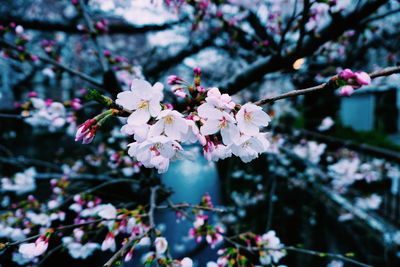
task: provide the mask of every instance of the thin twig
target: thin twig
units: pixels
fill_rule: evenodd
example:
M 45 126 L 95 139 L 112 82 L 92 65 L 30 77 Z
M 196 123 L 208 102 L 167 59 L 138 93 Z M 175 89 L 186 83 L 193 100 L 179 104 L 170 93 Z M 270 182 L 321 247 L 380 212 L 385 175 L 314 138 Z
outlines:
M 154 229 L 155 229 L 154 212 L 156 208 L 156 198 L 157 192 L 159 188 L 159 186 L 153 186 L 155 187 L 151 187 L 150 203 L 149 214 L 149 223 L 151 228 Z
M 23 119 L 24 117 L 18 114 L 14 114 L 0 113 L 0 117 L 5 118 L 10 118 L 19 119 Z
M 94 29 L 94 23 L 90 16 L 86 6 L 83 0 L 79 0 L 79 4 L 81 8 L 82 14 L 91 33 L 90 36 L 93 41 L 94 46 L 96 50 L 98 57 L 102 67 L 103 71 L 106 72 L 109 68 L 108 64 L 101 49 L 97 39 L 95 27 Z
M 140 239 L 147 235 L 148 231 L 146 231 L 146 232 L 138 236 L 134 237 L 130 239 L 114 254 L 103 266 L 106 267 L 111 267 L 114 262 L 120 257 L 123 257 L 126 253 L 128 249 L 135 241 Z
M 161 206 L 157 206 L 156 209 L 165 209 L 170 208 L 177 209 L 186 208 L 190 208 L 204 210 L 220 213 L 225 213 L 226 211 L 226 210 L 218 208 L 202 207 L 204 206 L 189 204 L 190 203 L 173 204 L 172 202 L 168 204 L 170 205 Z
M 54 229 L 54 232 L 57 232 L 65 230 L 82 226 L 88 225 L 105 221 L 116 220 L 122 220 L 122 218 L 121 219 L 119 218 L 107 219 L 103 218 L 101 219 L 100 219 L 89 221 L 83 223 L 67 225 L 59 227 Z M 5 247 L 9 247 L 18 245 L 38 238 L 44 234 L 36 234 L 38 235 L 31 236 L 27 238 L 17 241 L 10 243 L 11 242 L 4 243 Z M 125 218 L 127 217 L 123 218 L 123 219 L 127 219 Z
M 363 263 L 346 256 L 340 254 L 321 252 L 292 246 L 272 247 L 254 247 L 241 245 L 241 244 L 235 241 L 231 238 L 224 236 L 223 235 L 224 240 L 244 250 L 246 250 L 253 253 L 259 251 L 275 250 L 273 251 L 285 250 L 292 251 L 301 253 L 320 257 L 328 257 L 341 260 L 352 263 L 359 266 L 368 267 L 373 267 L 373 266 L 366 264 Z
M 89 188 L 80 192 L 76 193 L 73 195 L 72 195 L 63 201 L 57 208 L 59 208 L 65 205 L 74 198 L 74 195 L 79 194 L 89 194 L 98 190 L 102 188 L 113 184 L 122 183 L 138 183 L 138 181 L 137 180 L 127 179 L 115 179 L 117 180 L 113 180 L 105 182 L 97 186 Z
M 255 101 L 255 105 L 259 105 L 259 106 L 274 102 L 274 101 L 291 97 L 301 95 L 303 95 L 326 89 L 328 84 L 329 83 L 324 83 L 317 86 L 312 87 L 308 88 L 290 91 L 290 92 L 270 98 L 263 99 L 256 102 Z M 400 66 L 396 67 L 389 67 L 369 74 L 372 80 L 373 79 L 379 77 L 388 76 L 396 73 L 400 73 Z

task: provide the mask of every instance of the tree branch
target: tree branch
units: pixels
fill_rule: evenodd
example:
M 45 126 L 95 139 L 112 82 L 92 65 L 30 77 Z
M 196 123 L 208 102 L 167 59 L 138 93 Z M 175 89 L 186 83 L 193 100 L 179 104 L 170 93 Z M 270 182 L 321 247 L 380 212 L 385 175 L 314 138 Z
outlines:
M 222 92 L 233 94 L 237 92 L 256 81 L 262 79 L 265 74 L 283 69 L 291 68 L 294 61 L 299 58 L 308 56 L 314 53 L 322 45 L 328 41 L 336 39 L 347 30 L 358 26 L 363 18 L 368 16 L 377 10 L 381 6 L 387 2 L 387 0 L 375 0 L 373 1 L 367 1 L 363 6 L 344 17 L 338 15 L 333 18 L 330 24 L 326 26 L 314 36 L 306 38 L 301 50 L 297 53 L 294 51 L 285 56 L 275 55 L 262 58 L 251 64 L 242 71 L 238 73 L 219 86 Z
M 28 19 L 19 17 L 11 16 L 0 16 L 0 24 L 4 25 L 13 22 L 24 27 L 26 29 L 36 30 L 41 31 L 60 31 L 72 34 L 82 34 L 82 31 L 78 30 L 75 24 L 69 23 L 65 23 L 61 21 L 56 21 L 36 19 Z M 124 22 L 118 23 L 112 23 L 108 25 L 108 34 L 141 34 L 152 31 L 161 31 L 172 27 L 187 20 L 185 19 L 181 19 L 181 20 L 159 24 L 152 24 L 140 26 Z
M 317 86 L 312 87 L 303 89 L 295 90 L 289 92 L 284 94 L 273 97 L 260 100 L 254 103 L 256 105 L 262 105 L 274 102 L 274 101 L 291 97 L 301 95 L 303 95 L 316 92 L 322 90 L 327 89 L 328 87 L 328 83 L 324 83 Z M 373 79 L 379 77 L 388 76 L 396 73 L 400 73 L 400 66 L 398 67 L 389 67 L 379 71 L 374 72 L 369 74 L 372 80 Z
M 37 56 L 39 60 L 40 60 L 45 63 L 51 64 L 58 68 L 63 70 L 84 80 L 89 82 L 94 85 L 101 88 L 103 87 L 102 83 L 97 80 L 86 74 L 71 68 L 63 64 L 48 58 L 41 56 Z M 14 50 L 19 51 L 18 47 L 4 40 L 0 39 L 0 45 L 7 47 Z

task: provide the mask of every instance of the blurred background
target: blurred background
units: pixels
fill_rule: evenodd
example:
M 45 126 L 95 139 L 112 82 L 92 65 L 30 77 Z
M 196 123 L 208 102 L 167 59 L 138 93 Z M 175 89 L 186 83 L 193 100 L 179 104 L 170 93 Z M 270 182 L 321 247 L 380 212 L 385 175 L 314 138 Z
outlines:
M 7 179 L 33 166 L 35 173 L 35 188 L 19 194 L 2 186 L 2 215 L 9 211 L 11 203 L 24 199 L 34 191 L 36 197 L 44 201 L 50 196 L 49 180 L 66 176 L 77 177 L 68 189 L 71 194 L 102 183 L 100 177 L 151 177 L 151 172 L 131 161 L 113 162 L 112 155 L 116 153 L 125 157 L 128 138 L 120 133 L 121 121 L 117 119 L 107 121 L 90 146 L 74 142 L 76 126 L 101 112 L 102 106 L 85 99 L 86 92 L 92 87 L 115 99 L 118 92 L 129 90 L 133 78 L 144 78 L 152 83 L 159 81 L 164 84 L 165 100 L 177 107 L 183 106 L 167 83 L 168 75 L 177 75 L 190 82 L 194 67 L 202 68 L 201 82 L 204 87 L 217 87 L 233 96 L 236 103 L 245 103 L 303 88 L 319 85 L 345 68 L 370 72 L 400 64 L 400 1 L 363 0 L 312 1 L 306 0 L 186 1 L 90 0 L 79 6 L 79 1 L 58 0 L 2 0 L 0 7 L 0 178 Z M 226 207 L 229 212 L 214 218 L 232 234 L 250 231 L 261 234 L 274 229 L 282 243 L 324 252 L 354 255 L 355 259 L 373 266 L 400 266 L 400 74 L 374 79 L 371 85 L 356 90 L 350 97 L 342 97 L 335 89 L 277 101 L 264 107 L 273 118 L 269 128 L 270 150 L 248 165 L 233 157 L 209 164 L 201 157 L 201 147 L 190 147 L 202 160 L 174 162 L 166 174 L 130 187 L 115 185 L 98 190 L 99 197 L 121 205 L 128 202 L 145 204 L 148 198 L 148 185 L 157 180 L 172 189 L 174 202 L 198 203 L 205 192 L 209 193 L 217 206 Z M 191 256 L 197 266 L 206 266 L 206 262 L 217 259 L 217 252 L 186 238 L 189 226 L 175 223 L 175 213 L 160 212 L 156 220 L 170 242 L 173 257 Z M 113 254 L 97 251 L 86 260 L 77 260 L 70 257 L 65 249 L 60 248 L 39 264 L 45 266 L 100 266 Z M 352 266 L 350 263 L 290 251 L 279 263 L 289 266 Z M 62 103 L 67 108 L 51 118 L 40 113 L 31 101 L 32 97 Z M 2 253 L 0 259 L 1 266 L 16 266 L 9 255 Z M 123 266 L 141 266 L 139 255 L 131 262 Z

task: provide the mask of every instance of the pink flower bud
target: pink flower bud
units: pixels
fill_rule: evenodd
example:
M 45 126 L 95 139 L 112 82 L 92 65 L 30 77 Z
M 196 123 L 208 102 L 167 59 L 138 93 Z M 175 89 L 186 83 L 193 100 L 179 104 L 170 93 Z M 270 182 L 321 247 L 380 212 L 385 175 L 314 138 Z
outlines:
M 112 55 L 110 51 L 108 50 L 104 50 L 106 51 L 103 51 L 104 56 L 109 57 Z
M 355 78 L 358 84 L 359 83 L 361 85 L 369 85 L 371 83 L 371 79 L 369 75 L 365 72 L 356 72 L 355 74 Z
M 28 97 L 37 97 L 38 94 L 36 93 L 38 92 L 32 91 L 28 93 Z
M 70 104 L 71 106 L 74 110 L 78 110 L 82 108 L 82 106 L 80 102 L 81 102 L 80 99 L 75 98 L 75 99 L 72 100 Z
M 352 86 L 348 85 L 341 87 L 339 91 L 339 94 L 343 96 L 349 96 L 354 92 L 354 88 Z
M 131 260 L 132 259 L 133 251 L 134 250 L 130 250 L 126 255 L 124 261 L 127 262 Z
M 349 69 L 345 69 L 343 70 L 339 73 L 339 77 L 343 79 L 347 80 L 354 77 L 354 73 Z
M 184 81 L 181 78 L 175 75 L 172 75 L 168 77 L 168 79 L 167 83 L 170 85 L 175 85 L 180 83 L 180 81 Z
M 196 66 L 193 70 L 195 76 L 200 76 L 202 72 L 201 68 L 197 67 Z

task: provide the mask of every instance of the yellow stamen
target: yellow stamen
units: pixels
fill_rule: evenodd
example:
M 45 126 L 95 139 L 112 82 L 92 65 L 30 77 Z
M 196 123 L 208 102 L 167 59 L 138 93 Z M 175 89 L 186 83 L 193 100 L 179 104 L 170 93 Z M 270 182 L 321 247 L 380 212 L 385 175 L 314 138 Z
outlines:
M 174 120 L 173 116 L 169 115 L 165 117 L 165 123 L 168 124 L 173 124 Z
M 138 108 L 139 109 L 144 109 L 148 107 L 149 103 L 146 101 L 142 101 L 144 102 L 141 102 Z

